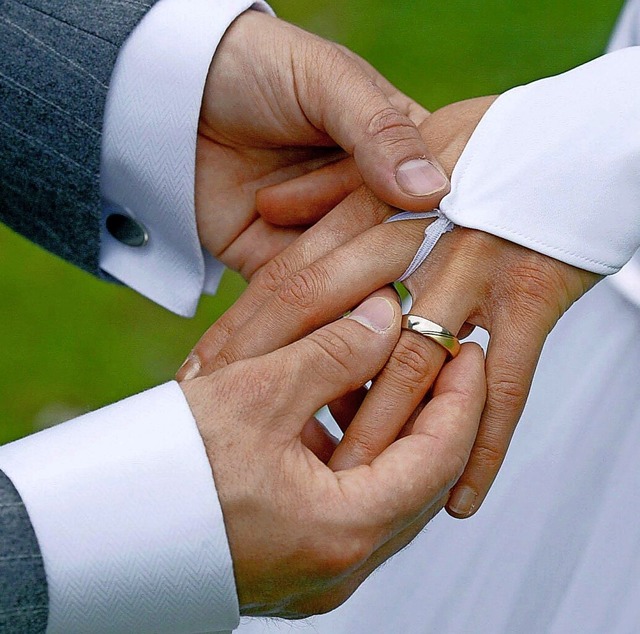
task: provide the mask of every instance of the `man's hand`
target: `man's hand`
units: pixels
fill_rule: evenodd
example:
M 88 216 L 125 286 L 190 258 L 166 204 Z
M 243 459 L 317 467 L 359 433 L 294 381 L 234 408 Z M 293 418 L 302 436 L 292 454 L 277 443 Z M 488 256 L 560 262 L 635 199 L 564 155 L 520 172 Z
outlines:
M 414 299 L 412 312 L 436 321 L 455 333 L 468 331 L 476 324 L 488 330 L 491 337 L 487 358 L 488 398 L 477 439 L 467 469 L 457 485 L 447 509 L 458 517 L 467 517 L 478 509 L 499 469 L 528 394 L 536 363 L 547 334 L 570 305 L 597 282 L 598 276 L 488 234 L 459 227 L 442 238 L 423 266 L 406 283 Z M 407 267 L 421 241 L 426 220 L 377 225 L 395 212 L 362 187 L 305 233 L 303 237 L 257 274 L 245 294 L 201 340 L 194 350 L 205 372 L 241 358 L 257 355 L 287 343 L 335 317 L 375 289 L 398 278 Z M 329 465 L 338 470 L 369 462 L 396 438 L 424 398 L 445 361 L 445 353 L 437 344 L 412 332 L 403 333 L 390 360 L 369 391 L 360 390 L 335 405 L 335 416 L 346 432 Z M 452 170 L 474 129 L 494 99 L 489 97 L 451 105 L 431 115 L 420 128 L 449 174 Z M 296 185 L 298 199 L 304 201 L 304 191 L 313 189 L 313 175 L 307 175 Z M 293 185 L 287 183 L 285 191 L 274 188 L 269 197 L 282 206 Z M 369 221 L 371 228 L 359 236 L 353 228 Z M 325 235 L 337 236 L 332 241 L 321 238 Z
M 210 253 L 247 278 L 301 234 L 300 227 L 276 227 L 259 216 L 256 210 L 256 193 L 259 189 L 295 178 L 317 169 L 315 185 L 324 205 L 334 206 L 363 181 L 384 201 L 407 210 L 431 210 L 448 190 L 449 184 L 415 126 L 427 117 L 429 113 L 397 90 L 364 61 L 346 49 L 258 11 L 247 11 L 230 27 L 219 46 L 209 72 L 202 104 L 196 158 L 196 215 L 201 243 Z M 298 226 L 308 224 L 300 207 L 287 205 Z
M 400 332 L 400 308 L 392 290 L 388 289 L 371 298 L 350 315 L 285 348 L 260 357 L 237 362 L 213 374 L 181 384 L 196 419 L 211 462 L 232 553 L 241 614 L 298 618 L 330 610 L 344 602 L 376 567 L 406 545 L 443 506 L 451 488 L 464 469 L 476 432 L 485 397 L 482 350 L 472 344 L 465 345 L 460 356 L 445 369 L 434 386 L 433 398 L 417 418 L 410 434 L 387 447 L 371 464 L 335 473 L 325 465 L 336 443 L 312 416 L 321 406 L 357 388 L 377 374 L 392 351 Z

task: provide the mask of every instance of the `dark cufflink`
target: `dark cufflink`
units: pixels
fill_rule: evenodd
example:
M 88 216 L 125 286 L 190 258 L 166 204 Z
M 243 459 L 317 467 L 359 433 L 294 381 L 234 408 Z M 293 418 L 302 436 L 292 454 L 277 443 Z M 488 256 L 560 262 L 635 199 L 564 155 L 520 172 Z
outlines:
M 130 217 L 122 214 L 115 213 L 109 215 L 106 220 L 106 228 L 110 235 L 123 244 L 133 247 L 140 247 L 146 245 L 149 239 L 148 233 L 142 224 Z

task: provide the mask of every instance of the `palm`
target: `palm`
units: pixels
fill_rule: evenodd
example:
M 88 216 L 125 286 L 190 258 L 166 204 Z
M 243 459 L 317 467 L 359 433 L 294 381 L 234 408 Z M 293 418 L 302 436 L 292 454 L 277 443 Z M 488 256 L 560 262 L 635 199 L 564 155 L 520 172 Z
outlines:
M 207 77 L 199 127 L 196 170 L 196 211 L 200 241 L 213 255 L 248 278 L 301 234 L 301 227 L 280 228 L 270 224 L 256 212 L 256 192 L 265 186 L 279 184 L 314 171 L 331 176 L 333 167 L 317 170 L 348 152 L 354 159 L 348 180 L 341 175 L 315 187 L 326 198 L 342 198 L 364 180 L 380 198 L 403 209 L 426 210 L 437 204 L 448 186 L 414 125 L 429 114 L 391 85 L 363 60 L 338 46 L 257 11 L 247 11 L 227 31 L 216 52 Z M 414 163 L 417 156 L 424 159 L 421 172 L 428 182 L 420 184 L 418 193 L 409 194 L 398 185 L 396 174 L 405 163 Z M 306 218 L 305 214 L 291 214 L 295 219 Z M 289 210 L 296 212 L 295 205 L 288 205 Z
M 257 212 L 255 202 L 256 192 L 263 187 L 288 180 L 322 165 L 333 158 L 326 148 L 258 147 L 239 143 L 231 144 L 216 140 L 208 129 L 206 134 L 201 132 L 198 137 L 196 180 L 196 204 L 199 234 L 203 245 L 213 255 L 231 268 L 240 271 L 247 279 L 261 266 L 287 246 L 302 232 L 302 228 L 280 227 L 270 224 L 261 218 Z
M 268 57 L 268 64 L 259 63 L 265 51 L 279 43 L 262 30 L 260 38 L 246 36 L 241 32 L 263 16 L 253 15 L 235 24 L 229 31 L 215 56 L 205 88 L 198 138 L 196 170 L 196 204 L 199 234 L 203 245 L 216 257 L 248 278 L 262 265 L 278 253 L 301 233 L 301 229 L 276 227 L 264 221 L 256 211 L 255 199 L 258 189 L 294 178 L 313 170 L 343 154 L 329 137 L 312 125 L 301 108 L 295 84 L 277 61 L 279 57 Z M 219 97 L 234 94 L 234 99 Z M 279 28 L 289 30 L 288 26 L 279 24 Z

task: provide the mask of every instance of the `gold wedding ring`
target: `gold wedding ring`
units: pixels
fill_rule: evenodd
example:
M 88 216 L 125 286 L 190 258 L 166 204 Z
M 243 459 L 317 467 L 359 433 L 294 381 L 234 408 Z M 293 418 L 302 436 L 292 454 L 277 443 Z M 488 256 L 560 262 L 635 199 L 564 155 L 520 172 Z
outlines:
M 401 327 L 406 330 L 411 330 L 431 339 L 441 345 L 454 359 L 458 354 L 461 347 L 460 341 L 450 331 L 436 323 L 417 315 L 407 314 L 402 317 Z

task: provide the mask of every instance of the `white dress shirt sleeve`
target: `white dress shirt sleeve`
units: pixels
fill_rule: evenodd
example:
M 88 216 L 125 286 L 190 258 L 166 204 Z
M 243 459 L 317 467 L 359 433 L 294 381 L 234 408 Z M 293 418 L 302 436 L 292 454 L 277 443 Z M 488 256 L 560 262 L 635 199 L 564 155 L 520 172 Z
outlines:
M 229 630 L 238 626 L 239 614 L 232 564 L 221 511 L 204 446 L 187 403 L 177 383 L 172 382 L 0 448 L 0 467 L 13 482 L 27 509 L 39 543 L 47 577 L 50 604 L 47 634 L 191 634 Z
M 494 102 L 478 125 L 453 172 L 451 193 L 442 200 L 441 209 L 448 218 L 457 224 L 491 233 L 578 267 L 605 275 L 617 272 L 632 256 L 640 245 L 640 48 L 631 47 L 604 56 L 559 76 L 541 80 L 506 92 Z
M 194 205 L 195 153 L 199 113 L 208 70 L 215 51 L 226 30 L 236 17 L 249 8 L 271 11 L 264 2 L 251 0 L 160 0 L 146 15 L 122 47 L 112 74 L 104 117 L 101 170 L 101 188 L 103 200 L 100 264 L 102 270 L 159 304 L 183 316 L 193 316 L 202 292 L 215 292 L 223 270 L 222 265 L 203 251 L 198 238 Z M 117 214 L 133 220 L 146 234 L 146 240 L 137 246 L 130 246 L 114 238 L 107 229 L 107 217 Z

